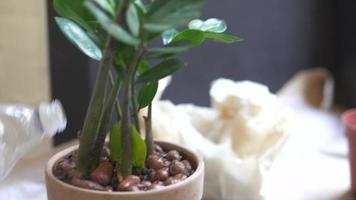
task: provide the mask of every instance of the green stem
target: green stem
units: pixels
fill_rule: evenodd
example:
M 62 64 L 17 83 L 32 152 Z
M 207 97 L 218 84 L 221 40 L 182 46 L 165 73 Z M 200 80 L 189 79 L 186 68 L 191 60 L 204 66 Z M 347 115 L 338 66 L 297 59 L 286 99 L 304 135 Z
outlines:
M 137 130 L 140 131 L 138 116 L 137 100 L 135 88 L 135 82 L 134 77 L 136 76 L 133 76 L 133 79 L 131 81 L 131 102 L 133 117 L 132 115 L 134 123 L 134 124 Z
M 152 155 L 154 153 L 154 149 L 153 145 L 154 145 L 152 133 L 152 104 L 149 104 L 147 113 L 147 117 L 144 118 L 145 122 L 145 129 L 146 135 L 145 140 L 147 148 L 147 156 Z
M 132 168 L 132 149 L 131 132 L 130 127 L 131 123 L 130 116 L 130 98 L 132 98 L 131 90 L 133 77 L 135 74 L 135 70 L 138 64 L 144 53 L 143 43 L 140 44 L 128 69 L 127 74 L 124 81 L 124 102 L 122 114 L 121 139 L 121 148 L 122 146 L 121 156 L 122 160 L 120 170 L 121 168 L 121 174 L 125 177 L 131 174 Z
M 115 108 L 117 117 L 117 121 L 120 121 L 121 119 L 122 114 L 120 104 L 117 98 L 115 100 Z M 109 73 L 109 78 L 111 86 L 114 87 L 115 84 L 113 75 L 111 71 Z
M 78 153 L 78 157 L 76 165 L 77 170 L 83 175 L 86 176 L 93 170 L 96 168 L 100 160 L 100 156 L 102 152 L 102 146 L 98 146 L 94 139 L 100 137 L 96 134 L 106 134 L 104 133 L 98 133 L 97 131 L 100 125 L 100 119 L 104 101 L 108 73 L 110 69 L 111 64 L 112 52 L 112 41 L 111 37 L 108 37 L 104 49 L 103 57 L 99 65 L 99 70 L 97 76 L 95 85 L 93 91 L 84 123 L 81 133 L 80 142 Z
M 103 146 L 105 142 L 105 138 L 107 131 L 106 129 L 109 122 L 111 118 L 115 101 L 118 95 L 120 89 L 121 81 L 118 77 L 117 79 L 113 86 L 110 94 L 105 104 L 105 106 L 100 119 L 101 124 L 100 125 L 97 131 L 98 132 L 97 137 L 95 140 L 96 142 L 96 146 L 98 146 L 103 147 Z

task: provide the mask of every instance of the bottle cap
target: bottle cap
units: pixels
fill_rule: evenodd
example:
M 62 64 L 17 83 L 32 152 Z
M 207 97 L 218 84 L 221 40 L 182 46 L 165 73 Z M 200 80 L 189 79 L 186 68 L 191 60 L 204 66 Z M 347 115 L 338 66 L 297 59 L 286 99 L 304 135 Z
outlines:
M 67 120 L 64 112 L 63 107 L 59 100 L 55 100 L 49 103 L 47 102 L 42 102 L 39 106 L 39 115 L 42 126 L 44 130 L 44 135 L 48 137 L 53 137 L 56 133 L 61 132 L 65 129 L 67 124 Z

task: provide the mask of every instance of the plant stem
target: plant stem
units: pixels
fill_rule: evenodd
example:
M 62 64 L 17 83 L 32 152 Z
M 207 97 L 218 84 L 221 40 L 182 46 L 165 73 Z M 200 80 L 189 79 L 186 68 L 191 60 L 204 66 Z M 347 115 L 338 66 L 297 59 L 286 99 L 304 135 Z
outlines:
M 96 144 L 96 146 L 103 147 L 103 146 L 105 142 L 105 137 L 107 132 L 106 128 L 111 118 L 114 105 L 120 89 L 121 81 L 118 77 L 117 79 L 113 86 L 110 94 L 106 102 L 105 101 L 105 106 L 101 115 L 100 122 L 101 122 L 99 127 L 97 131 L 97 138 L 95 138 Z
M 131 81 L 131 103 L 133 118 L 134 124 L 137 130 L 140 131 L 138 116 L 137 101 L 136 97 L 135 84 L 136 86 L 134 78 L 135 77 L 134 75 Z
M 80 139 L 80 143 L 78 153 L 78 157 L 76 165 L 77 170 L 84 176 L 87 176 L 90 172 L 96 168 L 100 160 L 100 156 L 102 152 L 102 147 L 97 145 L 94 139 L 99 137 L 98 134 L 106 134 L 104 133 L 98 133 L 97 131 L 100 125 L 100 119 L 103 106 L 108 73 L 110 69 L 111 64 L 112 52 L 112 41 L 111 37 L 108 37 L 104 48 L 103 57 L 99 64 L 99 70 L 97 76 L 95 85 L 93 91 L 84 123 L 82 130 Z
M 117 98 L 115 100 L 115 108 L 117 117 L 117 121 L 120 121 L 121 119 L 122 114 L 120 104 Z M 115 84 L 113 75 L 111 71 L 109 73 L 109 78 L 111 86 L 114 87 Z
M 133 77 L 135 74 L 135 70 L 138 64 L 144 53 L 143 42 L 141 42 L 127 71 L 127 75 L 125 76 L 124 85 L 124 102 L 122 114 L 121 140 L 121 148 L 122 146 L 121 156 L 122 160 L 121 165 L 121 174 L 125 177 L 131 174 L 132 168 L 132 149 L 131 132 L 130 127 L 131 123 L 130 116 L 130 98 L 132 98 L 131 90 Z
M 106 124 L 102 124 L 100 120 L 102 116 L 103 108 L 104 101 L 108 75 L 112 61 L 113 53 L 113 48 L 114 42 L 112 37 L 108 36 L 106 40 L 105 44 L 103 48 L 103 57 L 99 64 L 99 70 L 97 75 L 95 84 L 86 115 L 84 123 L 82 130 L 78 152 L 78 158 L 76 164 L 76 169 L 80 172 L 82 176 L 87 176 L 98 166 L 103 148 L 102 142 L 96 142 L 95 139 L 98 138 L 105 138 L 106 132 L 98 132 L 100 126 L 106 126 Z M 119 9 L 116 14 L 116 22 L 121 23 L 127 10 L 128 0 L 123 0 L 123 7 Z
M 154 153 L 154 149 L 153 145 L 154 145 L 152 133 L 152 104 L 149 104 L 147 113 L 147 117 L 144 118 L 145 122 L 145 134 L 146 132 L 145 140 L 147 148 L 147 156 L 148 156 Z

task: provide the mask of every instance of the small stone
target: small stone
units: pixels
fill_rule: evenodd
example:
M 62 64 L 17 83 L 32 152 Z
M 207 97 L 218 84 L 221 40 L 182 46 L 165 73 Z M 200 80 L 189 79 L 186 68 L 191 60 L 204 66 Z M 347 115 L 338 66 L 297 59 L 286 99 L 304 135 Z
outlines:
M 90 178 L 96 182 L 97 182 L 102 185 L 105 186 L 110 184 L 113 176 L 113 165 L 108 161 L 102 161 L 96 169 L 91 173 Z
M 157 171 L 156 172 L 154 178 L 155 182 L 156 180 L 161 181 L 165 181 L 169 176 L 169 169 L 167 168 L 163 168 Z
M 152 185 L 152 182 L 148 181 L 142 181 L 141 184 L 146 187 L 148 187 Z
M 149 185 L 148 190 L 155 190 L 163 188 L 164 186 L 163 182 L 155 182 L 150 186 Z
M 137 185 L 137 186 L 140 190 L 144 191 L 148 190 L 148 189 L 152 184 L 152 182 L 148 181 L 142 181 L 142 182 Z
M 146 162 L 149 168 L 153 169 L 158 170 L 166 166 L 165 165 L 165 164 L 163 159 L 158 157 L 157 155 L 151 155 L 147 158 Z
M 174 176 L 174 175 L 182 173 L 182 174 L 186 174 L 187 170 L 185 166 L 182 162 L 175 160 L 173 161 L 172 162 L 169 168 L 169 171 L 172 176 Z
M 175 150 L 172 150 L 168 152 L 166 156 L 166 158 L 170 161 L 176 160 L 180 161 L 182 158 L 182 157 L 179 152 Z
M 109 192 L 113 192 L 113 188 L 110 186 L 106 186 L 105 189 L 105 191 Z
M 135 192 L 136 191 L 140 191 L 140 188 L 136 185 L 132 185 L 134 186 L 130 186 L 127 191 Z
M 179 182 L 181 180 L 176 179 L 173 177 L 169 177 L 164 183 L 165 186 L 171 185 Z
M 180 181 L 182 181 L 186 179 L 188 177 L 184 174 L 176 174 L 174 177 L 174 179 L 176 179 Z
M 192 167 L 189 161 L 188 160 L 185 160 L 181 161 L 185 166 L 188 170 L 192 170 Z
M 134 191 L 134 189 L 137 189 L 132 187 L 134 186 L 138 187 L 136 186 L 141 182 L 139 177 L 137 176 L 131 175 L 127 177 L 119 184 L 119 188 L 118 186 L 119 191 Z
M 67 172 L 69 177 L 71 178 L 75 177 L 76 178 L 81 178 L 81 173 L 78 171 L 74 169 L 72 169 Z
M 103 186 L 98 183 L 94 182 L 95 181 L 86 180 L 82 180 L 78 178 L 75 178 L 75 177 L 71 180 L 71 184 L 78 187 L 88 189 L 103 191 L 106 190 Z
M 157 153 L 158 152 L 162 153 L 163 151 L 162 147 L 156 144 L 154 144 L 154 149 Z

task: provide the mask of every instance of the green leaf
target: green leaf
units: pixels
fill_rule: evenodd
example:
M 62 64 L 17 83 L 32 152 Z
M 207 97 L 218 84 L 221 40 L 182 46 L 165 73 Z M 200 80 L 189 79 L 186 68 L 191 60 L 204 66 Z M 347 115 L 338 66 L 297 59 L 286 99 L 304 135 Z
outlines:
M 96 3 L 100 5 L 103 9 L 109 13 L 110 15 L 115 16 L 115 3 L 113 1 L 109 0 L 95 0 Z
M 191 47 L 199 45 L 203 43 L 205 39 L 204 34 L 205 33 L 199 30 L 186 30 L 178 34 L 172 39 L 172 43 L 182 42 L 188 42 L 188 45 L 193 46 Z
M 135 46 L 139 43 L 138 39 L 132 36 L 124 29 L 119 25 L 117 24 L 102 11 L 95 6 L 92 2 L 88 1 L 84 4 L 95 17 L 102 26 L 104 30 L 105 30 L 113 37 L 119 41 L 129 45 Z
M 144 4 L 141 0 L 135 0 L 134 3 L 138 8 L 141 8 L 137 10 L 141 11 L 139 12 L 146 13 L 147 12 L 146 8 Z
M 69 40 L 85 54 L 90 57 L 96 60 L 101 60 L 102 56 L 102 53 L 98 46 L 93 42 L 82 28 L 81 28 L 75 23 L 70 20 L 66 19 L 67 18 L 56 17 L 55 19 L 60 29 Z
M 171 29 L 164 31 L 161 35 L 163 44 L 166 45 L 170 43 L 173 39 L 179 32 L 175 29 Z
M 139 77 L 137 81 L 140 83 L 144 83 L 160 81 L 159 80 L 174 73 L 180 69 L 185 66 L 185 63 L 178 59 L 168 59 L 160 63 L 156 66 L 148 70 L 141 75 Z
M 217 42 L 227 43 L 231 43 L 243 41 L 243 39 L 237 36 L 232 35 L 228 34 L 219 33 L 209 32 L 205 32 L 204 34 L 205 38 L 210 39 Z
M 218 33 L 222 33 L 226 31 L 227 29 L 226 21 L 215 18 L 211 18 L 205 21 L 204 21 L 197 19 L 191 21 L 188 26 L 190 30 L 191 29 L 205 31 Z
M 151 68 L 150 66 L 146 61 L 142 60 L 139 65 L 138 67 L 137 74 L 140 75 L 142 74 Z
M 120 163 L 121 161 L 121 122 L 117 122 L 112 128 L 110 132 L 110 141 L 109 139 L 110 153 L 111 159 Z
M 145 162 L 145 160 L 147 153 L 146 145 L 144 141 L 134 126 L 131 126 L 130 129 L 131 129 L 132 147 L 132 164 L 137 167 L 143 167 Z M 110 134 L 110 138 L 109 142 L 111 159 L 120 163 L 121 163 L 121 151 L 122 153 L 121 144 L 121 122 L 119 122 L 115 124 L 111 130 Z
M 126 14 L 127 24 L 129 29 L 134 36 L 139 36 L 140 23 L 139 14 L 138 16 L 138 11 L 136 10 L 136 6 L 134 4 L 130 4 Z
M 190 49 L 192 47 L 188 45 L 189 46 L 168 46 L 160 48 L 155 48 L 149 49 L 145 56 L 146 59 L 166 58 L 173 56 L 177 54 L 182 53 Z
M 83 4 L 85 0 L 53 0 L 53 6 L 56 12 L 61 16 L 72 20 L 88 31 L 93 31 L 93 29 L 88 22 L 89 21 L 94 20 L 94 19 L 90 13 L 84 8 Z
M 148 83 L 143 85 L 139 93 L 138 97 L 139 109 L 141 109 L 147 106 L 151 103 L 155 96 L 158 88 L 158 82 L 151 82 L 153 83 Z
M 155 0 L 150 6 L 147 13 L 147 22 L 144 27 L 146 30 L 154 32 L 161 32 L 166 30 L 170 28 L 176 28 L 186 24 L 191 20 L 199 16 L 200 15 L 200 11 L 204 4 L 206 0 Z
M 139 133 L 135 127 L 136 126 L 131 125 L 132 143 L 133 147 L 132 152 L 132 161 L 133 166 L 138 167 L 144 167 L 146 157 L 147 153 L 147 149 L 145 141 L 142 139 Z

